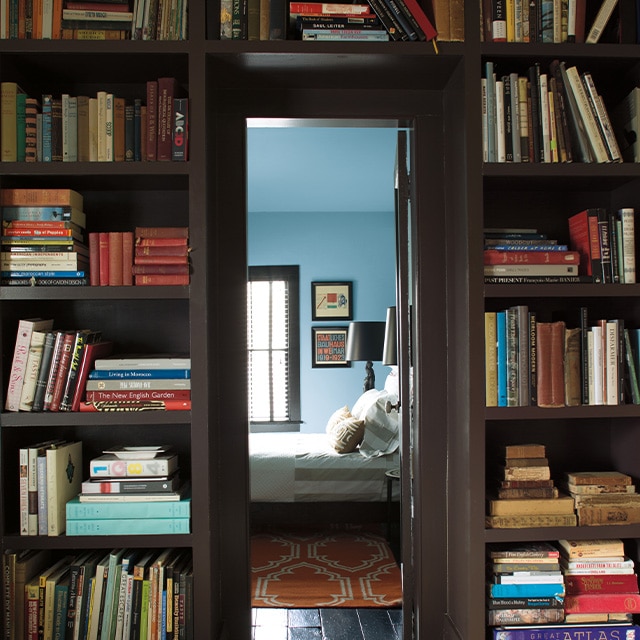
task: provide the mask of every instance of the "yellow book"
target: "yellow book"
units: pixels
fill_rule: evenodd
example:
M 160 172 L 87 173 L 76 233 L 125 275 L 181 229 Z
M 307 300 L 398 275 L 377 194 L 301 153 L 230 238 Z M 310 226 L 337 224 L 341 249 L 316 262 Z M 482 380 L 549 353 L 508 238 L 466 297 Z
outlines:
M 487 407 L 498 406 L 497 373 L 497 349 L 496 351 L 497 338 L 496 312 L 485 312 L 485 374 L 486 396 L 485 402 Z
M 504 515 L 527 515 L 544 514 L 548 515 L 567 514 L 574 514 L 574 500 L 572 496 L 561 495 L 557 498 L 535 498 L 513 499 L 489 499 L 489 515 L 501 516 Z

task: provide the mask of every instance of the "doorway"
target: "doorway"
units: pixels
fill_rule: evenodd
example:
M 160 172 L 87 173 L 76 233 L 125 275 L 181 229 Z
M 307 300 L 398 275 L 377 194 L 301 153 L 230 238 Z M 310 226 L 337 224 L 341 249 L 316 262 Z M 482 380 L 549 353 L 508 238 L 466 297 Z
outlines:
M 277 431 L 293 432 L 296 444 L 305 438 L 305 473 L 310 474 L 306 437 L 325 443 L 327 421 L 337 407 L 357 405 L 363 393 L 364 362 L 354 362 L 344 366 L 315 366 L 312 343 L 314 330 L 347 329 L 350 320 L 384 322 L 389 309 L 397 305 L 397 188 L 396 173 L 399 124 L 394 121 L 248 119 L 246 142 L 247 174 L 247 256 L 249 268 L 261 269 L 294 264 L 299 270 L 299 290 L 294 298 L 299 303 L 299 328 L 292 338 L 299 361 L 296 367 L 277 366 L 267 378 L 299 371 L 299 405 L 276 424 L 262 418 L 250 421 L 250 431 L 263 433 L 250 436 L 249 452 L 263 454 L 264 441 L 271 440 L 278 448 L 281 436 L 292 442 L 291 434 L 271 433 Z M 352 503 L 352 496 L 324 493 L 318 504 L 310 500 L 295 477 L 285 477 L 300 472 L 285 465 L 284 480 L 273 482 L 276 467 L 269 461 L 252 462 L 250 466 L 250 485 L 258 496 L 260 514 L 268 513 L 277 523 L 279 515 L 287 522 L 305 520 L 307 512 L 328 520 L 335 528 L 348 513 L 351 520 L 355 508 L 364 514 L 383 514 L 382 531 L 394 533 L 392 543 L 406 586 L 410 575 L 409 566 L 403 563 L 399 521 L 391 524 L 387 488 L 396 500 L 400 485 L 397 475 L 384 475 L 384 465 L 380 472 L 380 504 Z M 323 320 L 314 316 L 311 285 L 319 281 L 350 284 L 350 313 Z M 392 402 L 397 405 L 398 367 L 382 365 L 382 352 L 374 365 L 380 398 L 392 388 Z M 276 504 L 264 503 L 267 469 L 270 486 L 285 487 L 283 499 L 274 491 L 267 497 Z M 388 470 L 402 468 L 403 453 L 398 432 L 398 449 Z M 250 521 L 250 532 L 256 529 L 257 516 Z M 286 505 L 288 500 L 302 500 L 303 504 Z M 251 323 L 247 333 L 252 338 Z M 405 514 L 409 513 L 407 496 Z

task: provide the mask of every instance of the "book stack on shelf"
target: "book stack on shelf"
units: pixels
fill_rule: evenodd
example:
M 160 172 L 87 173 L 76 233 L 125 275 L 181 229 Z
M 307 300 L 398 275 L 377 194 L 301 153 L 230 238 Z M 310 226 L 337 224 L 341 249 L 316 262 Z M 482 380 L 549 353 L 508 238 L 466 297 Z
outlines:
M 137 447 L 115 447 L 104 451 L 102 455 L 91 460 L 89 466 L 89 479 L 81 484 L 81 491 L 66 503 L 66 521 L 67 535 L 169 534 L 190 532 L 191 501 L 188 483 L 181 484 L 178 473 L 178 455 L 168 446 L 141 446 Z
M 517 528 L 563 526 L 575 526 L 577 521 L 574 511 L 574 501 L 572 497 L 559 491 L 551 477 L 550 469 L 544 444 L 506 445 L 504 464 L 500 466 L 500 477 L 496 491 L 488 495 L 487 502 L 488 513 L 485 522 L 487 528 Z
M 88 237 L 89 243 L 90 277 L 90 286 L 129 286 L 133 284 L 133 276 L 132 272 L 134 239 L 132 231 L 110 231 L 108 232 L 90 232 Z
M 486 283 L 514 282 L 537 283 L 562 282 L 579 282 L 579 268 L 581 256 L 577 249 L 572 249 L 534 228 L 487 228 L 484 232 L 484 274 Z
M 579 72 L 576 66 L 567 67 L 564 61 L 554 60 L 546 72 L 538 62 L 530 66 L 525 74 L 505 70 L 501 72 L 493 61 L 485 62 L 485 76 L 481 79 L 483 131 L 483 157 L 485 162 L 534 162 L 555 163 L 572 162 L 599 163 L 622 162 L 622 154 L 603 98 L 597 91 L 592 75 L 588 72 Z M 532 102 L 529 116 L 528 95 Z
M 614 212 L 608 211 L 604 208 L 587 208 L 569 217 L 569 242 L 572 249 L 580 253 L 580 275 L 591 277 L 594 283 L 605 283 L 632 284 L 636 282 L 635 225 L 635 210 L 631 207 L 624 207 Z
M 189 234 L 189 227 L 136 227 L 134 234 L 135 238 L 133 276 L 135 285 L 188 285 L 190 281 L 190 248 L 188 244 Z
M 85 388 L 85 399 L 80 404 L 79 411 L 119 411 L 154 410 L 189 410 L 191 406 L 191 362 L 189 357 L 167 354 L 120 355 L 95 358 L 93 365 L 93 370 L 89 372 Z
M 623 624 L 632 622 L 630 614 L 636 613 L 640 604 L 637 576 L 633 559 L 626 555 L 623 541 L 618 539 L 571 540 L 562 539 L 557 542 L 561 553 L 560 563 L 564 576 L 566 591 L 564 606 L 566 622 L 587 624 L 592 623 L 616 622 Z
M 86 216 L 83 210 L 83 196 L 77 192 L 69 189 L 7 189 L 2 190 L 0 197 L 2 212 L 2 228 L 0 261 L 1 281 L 2 286 L 62 286 L 87 284 L 89 268 L 89 251 L 86 234 Z
M 112 40 L 130 39 L 133 22 L 133 13 L 130 8 L 128 0 L 113 0 L 107 3 L 90 0 L 83 0 L 79 2 L 75 0 L 65 0 L 62 9 L 61 22 L 54 27 L 61 33 L 58 37 L 65 39 L 78 39 L 78 30 L 95 31 L 104 37 L 98 39 Z
M 69 442 L 62 439 L 54 439 L 38 443 L 34 443 L 20 448 L 19 453 L 20 474 L 19 478 L 20 496 L 20 535 L 35 535 L 58 536 L 66 532 L 66 516 L 65 503 L 79 492 L 82 480 L 82 443 L 78 441 Z
M 561 2 L 503 3 L 498 0 L 483 0 L 481 4 L 482 20 L 481 38 L 487 42 L 550 43 L 577 43 L 616 42 L 636 43 L 636 8 L 634 3 L 628 3 L 630 7 L 619 8 L 616 0 L 592 2 Z
M 574 499 L 579 526 L 618 525 L 640 523 L 640 495 L 636 491 L 636 487 L 630 475 L 615 471 L 573 472 L 566 472 L 566 489 Z
M 559 561 L 560 551 L 549 542 L 530 542 L 526 543 L 494 544 L 488 545 L 487 556 L 488 577 L 487 612 L 487 622 L 488 626 L 509 625 L 534 625 L 563 622 L 565 614 L 563 609 L 565 590 L 564 580 Z
M 279 40 L 290 39 L 324 41 L 435 41 L 437 33 L 433 20 L 416 0 L 371 0 L 367 3 L 288 2 L 288 6 L 281 0 L 266 0 L 260 4 L 260 11 L 243 10 L 242 2 L 222 1 L 220 17 L 220 39 L 257 40 Z M 460 31 L 460 16 L 458 16 L 458 38 Z

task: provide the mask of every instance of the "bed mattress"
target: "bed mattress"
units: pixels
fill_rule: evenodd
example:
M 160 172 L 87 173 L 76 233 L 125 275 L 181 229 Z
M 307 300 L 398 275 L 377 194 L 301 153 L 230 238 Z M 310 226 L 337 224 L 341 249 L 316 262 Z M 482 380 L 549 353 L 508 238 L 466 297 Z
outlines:
M 255 502 L 319 502 L 342 501 L 373 502 L 385 501 L 387 489 L 385 472 L 400 466 L 398 452 L 374 458 L 366 458 L 358 452 L 339 454 L 330 447 L 325 433 L 257 433 L 249 435 L 251 500 Z

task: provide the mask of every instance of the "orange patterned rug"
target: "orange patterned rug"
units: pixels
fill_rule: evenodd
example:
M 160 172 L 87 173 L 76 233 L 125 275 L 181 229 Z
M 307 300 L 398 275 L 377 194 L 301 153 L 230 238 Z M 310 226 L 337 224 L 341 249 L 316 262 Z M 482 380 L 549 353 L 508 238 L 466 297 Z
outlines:
M 401 606 L 402 594 L 400 570 L 384 537 L 380 535 L 364 531 L 331 531 L 318 534 L 308 532 L 282 533 L 277 532 L 253 534 L 251 541 L 252 588 L 252 607 L 309 608 L 356 607 L 364 608 Z

